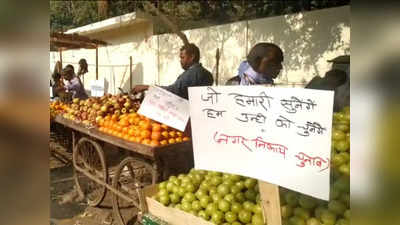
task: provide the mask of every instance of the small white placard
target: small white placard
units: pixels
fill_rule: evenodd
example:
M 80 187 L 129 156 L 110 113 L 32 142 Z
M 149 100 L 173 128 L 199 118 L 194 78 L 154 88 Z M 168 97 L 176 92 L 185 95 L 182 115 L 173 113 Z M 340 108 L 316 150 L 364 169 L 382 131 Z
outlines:
M 185 130 L 189 117 L 189 102 L 185 99 L 178 96 L 168 91 L 161 88 L 152 86 L 148 90 L 144 99 L 138 111 L 138 113 L 156 121 L 163 123 L 169 126 L 177 129 L 181 131 Z
M 257 86 L 223 86 L 219 87 L 193 87 L 189 88 L 190 111 L 195 168 L 200 169 L 218 171 L 242 175 L 275 184 L 280 186 L 325 200 L 329 200 L 330 174 L 331 137 L 333 106 L 333 91 L 327 91 L 293 88 L 277 88 Z
M 98 80 L 94 80 L 91 84 L 91 96 L 96 97 L 102 97 L 104 94 L 105 87 L 105 83 L 104 79 L 100 79 Z

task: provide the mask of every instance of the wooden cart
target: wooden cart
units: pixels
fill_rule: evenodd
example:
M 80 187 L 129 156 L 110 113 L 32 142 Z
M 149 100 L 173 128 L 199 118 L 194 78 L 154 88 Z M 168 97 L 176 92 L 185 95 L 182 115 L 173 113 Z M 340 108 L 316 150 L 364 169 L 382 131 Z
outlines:
M 121 225 L 133 224 L 140 219 L 142 213 L 146 210 L 145 201 L 141 196 L 141 189 L 149 185 L 153 185 L 162 180 L 166 179 L 171 175 L 175 175 L 181 173 L 186 173 L 194 166 L 192 144 L 190 141 L 159 147 L 152 147 L 141 144 L 130 142 L 101 132 L 95 127 L 89 128 L 58 115 L 54 119 L 55 122 L 63 125 L 72 129 L 73 160 L 75 181 L 79 194 L 86 197 L 87 201 L 90 206 L 98 206 L 103 200 L 107 191 L 112 191 L 112 203 L 114 219 Z M 124 156 L 116 168 L 112 170 L 107 166 L 107 161 L 103 149 L 105 143 L 111 144 L 117 147 L 123 152 Z

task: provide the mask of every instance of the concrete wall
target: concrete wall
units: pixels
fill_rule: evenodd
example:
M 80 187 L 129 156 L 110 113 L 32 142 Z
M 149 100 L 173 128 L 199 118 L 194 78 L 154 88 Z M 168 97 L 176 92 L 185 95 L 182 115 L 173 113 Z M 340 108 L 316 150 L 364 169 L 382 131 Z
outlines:
M 276 82 L 285 84 L 292 83 L 300 85 L 310 80 L 316 75 L 323 76 L 330 66 L 327 60 L 342 54 L 350 54 L 350 6 L 340 7 L 309 12 L 261 19 L 199 29 L 184 31 L 190 41 L 199 46 L 201 53 L 200 62 L 215 75 L 216 69 L 216 49 L 220 48 L 219 84 L 223 84 L 231 77 L 236 75 L 238 65 L 244 60 L 248 52 L 254 44 L 263 41 L 272 42 L 279 45 L 284 52 L 284 68 Z M 134 65 L 133 70 L 133 84 L 152 84 L 167 85 L 173 83 L 182 71 L 179 61 L 179 49 L 183 42 L 174 34 L 168 34 L 152 36 L 152 24 L 145 23 L 122 29 L 100 33 L 90 36 L 112 43 L 112 46 L 104 47 L 99 49 L 99 78 L 104 77 L 109 83 L 109 93 L 118 93 L 118 86 L 129 89 L 128 79 L 129 75 L 129 56 L 133 56 Z M 95 69 L 95 50 L 78 50 L 64 52 L 63 61 L 77 63 L 82 56 L 90 63 L 89 72 L 85 79 L 85 85 L 89 85 L 90 81 L 94 79 Z M 50 53 L 51 69 L 58 58 L 58 53 Z

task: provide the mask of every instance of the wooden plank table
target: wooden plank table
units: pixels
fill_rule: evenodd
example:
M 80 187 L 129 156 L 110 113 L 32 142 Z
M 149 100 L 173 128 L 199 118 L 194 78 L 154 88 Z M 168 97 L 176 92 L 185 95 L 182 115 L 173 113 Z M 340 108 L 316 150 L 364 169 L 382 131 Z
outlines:
M 54 121 L 72 129 L 92 137 L 102 141 L 122 148 L 154 159 L 159 157 L 167 152 L 175 150 L 184 149 L 192 149 L 192 145 L 191 141 L 187 141 L 170 145 L 155 147 L 153 147 L 133 142 L 127 141 L 123 139 L 115 137 L 100 131 L 95 127 L 91 127 L 89 128 L 81 124 L 71 120 L 63 118 L 61 115 L 57 115 L 54 119 Z

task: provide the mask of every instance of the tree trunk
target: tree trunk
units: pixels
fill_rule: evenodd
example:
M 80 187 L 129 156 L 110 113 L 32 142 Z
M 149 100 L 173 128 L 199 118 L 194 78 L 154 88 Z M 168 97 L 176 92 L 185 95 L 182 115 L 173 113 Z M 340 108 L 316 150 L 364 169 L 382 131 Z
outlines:
M 108 0 L 104 0 L 102 1 L 97 1 L 98 15 L 100 19 L 104 19 L 108 17 Z

